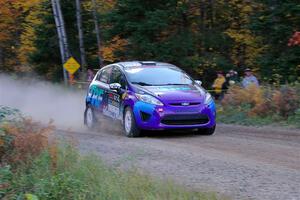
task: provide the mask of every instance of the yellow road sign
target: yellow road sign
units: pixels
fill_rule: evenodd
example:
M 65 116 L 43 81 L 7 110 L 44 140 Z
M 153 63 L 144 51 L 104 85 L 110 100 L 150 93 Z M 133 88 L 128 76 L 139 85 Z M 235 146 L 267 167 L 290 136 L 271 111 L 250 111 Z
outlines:
M 70 57 L 65 63 L 63 66 L 70 74 L 74 74 L 80 67 L 80 64 L 72 57 Z

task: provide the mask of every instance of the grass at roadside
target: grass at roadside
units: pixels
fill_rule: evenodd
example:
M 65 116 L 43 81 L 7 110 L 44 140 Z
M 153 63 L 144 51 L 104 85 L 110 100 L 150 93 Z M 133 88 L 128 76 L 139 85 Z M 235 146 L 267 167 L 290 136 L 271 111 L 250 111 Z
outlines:
M 0 173 L 2 177 L 5 177 L 7 186 L 4 199 L 23 199 L 27 194 L 32 194 L 42 200 L 51 199 L 105 199 L 109 200 L 118 199 L 138 200 L 143 199 L 155 200 L 160 199 L 217 199 L 214 194 L 195 192 L 189 191 L 170 182 L 160 181 L 133 171 L 125 172 L 107 167 L 100 159 L 93 155 L 85 156 L 81 156 L 75 149 L 70 146 L 59 147 L 55 162 L 53 162 L 53 158 L 49 152 L 45 151 L 37 157 L 29 164 L 19 166 L 13 173 L 7 167 L 2 169 Z
M 5 107 L 0 107 L 0 199 L 9 200 L 13 199 L 20 200 L 91 200 L 139 200 L 143 199 L 148 200 L 174 200 L 178 199 L 189 200 L 212 200 L 217 198 L 214 193 L 207 193 L 191 191 L 170 181 L 159 180 L 135 171 L 122 171 L 118 169 L 109 167 L 103 163 L 101 159 L 94 155 L 81 155 L 71 142 L 67 142 L 63 145 L 56 142 L 51 134 L 52 126 L 44 127 L 40 124 L 24 118 L 18 111 Z M 48 142 L 50 137 L 52 142 Z
M 300 128 L 300 109 L 295 112 L 295 115 L 291 116 L 287 118 L 282 118 L 282 117 L 278 115 L 264 116 L 249 116 L 248 113 L 249 112 L 247 108 L 235 107 L 227 107 L 225 108 L 221 105 L 217 105 L 218 110 L 217 115 L 217 121 L 222 123 L 229 124 L 236 124 L 250 126 L 257 126 L 274 125 L 278 126 L 287 127 Z

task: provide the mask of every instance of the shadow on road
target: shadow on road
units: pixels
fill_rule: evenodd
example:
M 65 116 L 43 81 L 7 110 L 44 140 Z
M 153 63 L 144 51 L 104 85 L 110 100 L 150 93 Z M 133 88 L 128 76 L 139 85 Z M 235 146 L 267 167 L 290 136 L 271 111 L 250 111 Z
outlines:
M 196 134 L 196 131 L 194 130 L 162 130 L 160 131 L 144 131 L 143 135 L 144 137 L 159 138 L 181 138 L 194 137 L 205 136 L 203 135 Z

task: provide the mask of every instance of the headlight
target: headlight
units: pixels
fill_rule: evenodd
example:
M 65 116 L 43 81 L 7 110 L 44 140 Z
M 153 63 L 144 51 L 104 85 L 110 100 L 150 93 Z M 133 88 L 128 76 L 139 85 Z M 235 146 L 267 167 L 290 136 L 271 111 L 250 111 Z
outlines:
M 136 94 L 137 99 L 146 103 L 157 105 L 158 105 L 162 106 L 163 104 L 163 103 L 154 97 L 150 95 L 144 94 Z
M 206 105 L 210 104 L 213 100 L 212 95 L 211 97 L 210 93 L 206 93 L 205 102 Z

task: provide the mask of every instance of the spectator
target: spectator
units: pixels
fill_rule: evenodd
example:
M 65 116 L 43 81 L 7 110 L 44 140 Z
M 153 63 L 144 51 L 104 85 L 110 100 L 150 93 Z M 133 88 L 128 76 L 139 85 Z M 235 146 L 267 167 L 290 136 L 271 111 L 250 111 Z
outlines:
M 94 73 L 93 73 L 92 69 L 88 69 L 87 72 L 87 81 L 90 82 L 92 81 L 94 77 Z
M 223 84 L 224 84 L 226 80 L 223 74 L 223 72 L 219 71 L 217 73 L 217 77 L 214 82 L 212 86 L 212 87 L 214 90 L 214 95 L 216 100 L 221 100 L 223 95 L 223 90 L 222 92 Z
M 239 80 L 238 73 L 236 71 L 232 70 L 230 70 L 226 75 L 226 80 L 224 84 L 223 85 L 223 89 L 226 90 L 232 85 L 233 85 L 239 82 Z
M 253 74 L 251 70 L 252 69 L 247 68 L 245 71 L 245 77 L 243 78 L 242 85 L 245 89 L 246 88 L 253 84 L 257 86 L 258 88 L 259 84 L 259 83 L 257 79 Z

